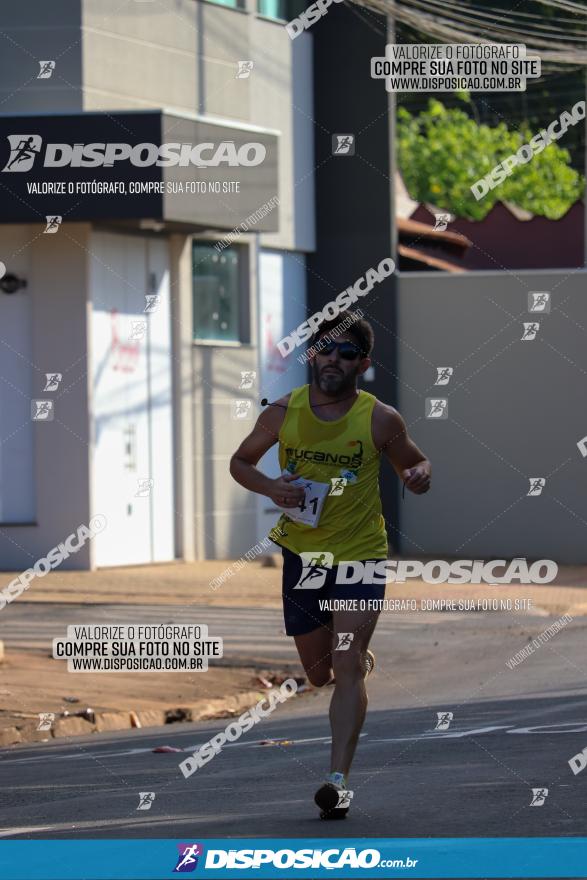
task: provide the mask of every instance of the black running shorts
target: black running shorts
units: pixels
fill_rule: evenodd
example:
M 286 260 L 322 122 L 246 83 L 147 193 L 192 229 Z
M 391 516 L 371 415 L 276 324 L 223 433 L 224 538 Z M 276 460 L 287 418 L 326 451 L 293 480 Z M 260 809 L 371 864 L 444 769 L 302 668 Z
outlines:
M 326 599 L 354 599 L 358 600 L 383 599 L 385 595 L 385 584 L 358 583 L 354 584 L 336 584 L 338 566 L 327 568 L 316 566 L 307 566 L 304 571 L 303 558 L 282 546 L 283 563 L 282 594 L 286 634 L 292 636 L 305 634 L 321 626 L 328 626 L 332 620 L 332 611 L 321 606 L 321 602 Z M 365 562 L 382 560 L 365 560 Z

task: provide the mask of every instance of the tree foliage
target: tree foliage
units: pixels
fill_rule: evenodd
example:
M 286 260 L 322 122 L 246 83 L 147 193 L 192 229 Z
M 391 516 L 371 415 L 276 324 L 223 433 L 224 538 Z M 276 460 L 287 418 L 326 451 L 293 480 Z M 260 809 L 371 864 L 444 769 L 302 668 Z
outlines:
M 439 100 L 431 99 L 427 109 L 415 116 L 404 108 L 399 108 L 397 129 L 398 163 L 406 186 L 412 198 L 422 202 L 427 202 L 461 217 L 474 220 L 482 220 L 497 201 L 509 201 L 530 212 L 552 219 L 559 219 L 583 193 L 585 178 L 570 165 L 570 153 L 556 143 L 550 144 L 525 164 L 516 165 L 509 176 L 478 202 L 469 187 L 523 145 L 529 143 L 534 134 L 526 125 L 511 131 L 503 121 L 494 127 L 478 123 L 459 108 L 447 109 Z

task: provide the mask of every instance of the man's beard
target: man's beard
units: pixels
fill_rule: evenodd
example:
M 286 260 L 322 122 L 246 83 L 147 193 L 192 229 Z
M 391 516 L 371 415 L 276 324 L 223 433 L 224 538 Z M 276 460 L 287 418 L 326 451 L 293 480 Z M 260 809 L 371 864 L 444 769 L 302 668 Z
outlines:
M 324 373 L 325 367 L 319 368 L 316 358 L 314 359 L 312 368 L 314 382 L 324 394 L 335 396 L 355 388 L 358 369 L 353 370 L 347 374 L 340 371 L 333 364 L 329 368 L 338 372 L 328 372 Z

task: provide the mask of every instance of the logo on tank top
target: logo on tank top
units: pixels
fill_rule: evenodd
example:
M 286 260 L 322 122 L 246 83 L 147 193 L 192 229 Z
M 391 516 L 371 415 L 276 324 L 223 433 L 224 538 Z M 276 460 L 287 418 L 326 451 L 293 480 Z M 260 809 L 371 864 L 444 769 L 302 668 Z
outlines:
M 361 440 L 350 440 L 346 445 L 350 448 L 348 453 L 333 453 L 320 450 L 303 449 L 287 447 L 285 451 L 289 460 L 288 465 L 289 470 L 292 462 L 299 461 L 312 461 L 318 464 L 339 465 L 345 465 L 344 473 L 342 469 L 340 475 L 345 478 L 350 482 L 356 481 L 357 477 L 356 471 L 360 468 L 363 462 L 363 445 Z

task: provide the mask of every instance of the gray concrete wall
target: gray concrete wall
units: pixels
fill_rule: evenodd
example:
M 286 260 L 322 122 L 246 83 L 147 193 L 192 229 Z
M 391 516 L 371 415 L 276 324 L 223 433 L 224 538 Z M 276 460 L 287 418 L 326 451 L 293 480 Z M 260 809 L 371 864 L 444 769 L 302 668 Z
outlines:
M 197 345 L 194 349 L 194 420 L 195 428 L 194 459 L 196 510 L 195 525 L 197 558 L 233 558 L 245 552 L 259 540 L 254 497 L 244 498 L 240 492 L 239 503 L 235 506 L 234 501 L 238 488 L 228 473 L 230 458 L 240 443 L 251 430 L 260 411 L 255 390 L 239 391 L 240 370 L 257 370 L 257 354 L 250 346 L 223 348 Z M 251 419 L 237 420 L 232 418 L 232 406 L 235 399 L 251 399 Z
M 313 167 L 312 38 L 308 33 L 291 42 L 282 23 L 256 17 L 254 0 L 249 0 L 247 12 L 193 0 L 159 0 L 155 3 L 129 3 L 121 7 L 117 0 L 83 0 L 83 110 L 97 110 L 165 108 L 252 124 L 280 132 L 279 173 L 279 232 L 262 236 L 263 246 L 305 251 L 315 248 Z M 236 79 L 238 60 L 253 60 L 255 65 L 248 79 Z
M 253 17 L 251 24 L 256 62 L 256 67 L 251 78 L 251 121 L 280 131 L 279 148 L 279 233 L 261 234 L 261 247 L 292 249 L 307 252 L 316 249 L 315 196 L 314 116 L 312 74 L 313 69 L 311 33 L 301 34 L 294 42 L 289 38 L 282 24 Z
M 258 371 L 258 359 L 255 304 L 257 299 L 255 244 L 247 238 L 249 259 L 250 301 L 253 307 L 250 316 L 251 337 L 250 344 L 199 344 L 193 346 L 193 399 L 194 435 L 193 456 L 194 466 L 196 558 L 230 558 L 245 552 L 258 541 L 256 515 L 252 498 L 245 504 L 234 506 L 235 485 L 229 473 L 230 457 L 251 429 L 259 413 L 257 388 L 245 391 L 239 389 L 242 371 L 251 370 Z M 252 403 L 249 419 L 239 420 L 232 417 L 234 400 L 249 399 Z
M 87 251 L 89 240 L 89 226 L 85 224 L 67 224 L 55 234 L 42 235 L 43 226 L 31 225 L 8 228 L 8 238 L 20 233 L 28 259 L 26 269 L 10 262 L 10 267 L 21 271 L 28 281 L 27 294 L 32 297 L 32 364 L 23 364 L 23 369 L 32 369 L 33 398 L 54 399 L 55 408 L 53 421 L 34 423 L 34 479 L 36 494 L 36 524 L 4 526 L 0 557 L 0 568 L 21 570 L 36 561 L 83 524 L 87 525 L 89 516 L 89 441 L 87 339 Z M 91 541 L 77 553 L 64 560 L 60 569 L 82 569 L 90 566 Z M 45 376 L 50 371 L 64 374 L 58 391 L 44 394 Z M 0 241 L 4 233 L 0 227 Z
M 587 326 L 586 271 L 477 273 L 460 275 L 401 274 L 397 294 L 398 334 L 378 332 L 376 347 L 395 346 L 399 395 L 394 403 L 405 418 L 412 436 L 433 462 L 433 490 L 421 498 L 408 493 L 400 506 L 401 553 L 466 559 L 515 557 L 550 558 L 560 563 L 586 563 L 587 459 L 581 456 L 576 443 L 587 434 Z M 530 315 L 527 300 L 529 291 L 551 291 L 553 308 L 549 315 Z M 448 398 L 448 419 L 426 419 L 425 399 Z M 434 387 L 437 367 L 453 366 L 455 372 L 446 387 Z M 535 319 L 541 324 L 535 341 L 521 341 L 524 323 Z M 546 477 L 542 495 L 528 498 L 529 478 Z
M 191 453 L 194 448 L 193 389 L 194 381 L 192 359 L 193 338 L 192 325 L 192 301 L 190 296 L 180 295 L 180 291 L 190 290 L 192 281 L 191 266 L 191 238 L 184 235 L 171 235 L 170 242 L 171 331 L 174 357 L 172 362 L 173 379 L 174 458 L 175 464 L 174 477 L 176 558 L 191 560 L 195 559 L 195 530 L 194 507 L 195 500 L 194 459 Z
M 53 2 L 1 3 L 2 48 L 0 54 L 0 107 L 2 114 L 56 111 L 78 111 L 83 108 L 82 80 L 81 0 L 51 0 Z M 37 79 L 41 61 L 54 60 L 56 65 L 51 77 L 46 79 Z
M 197 88 L 196 69 L 196 13 L 198 4 L 190 0 L 163 0 L 153 3 L 120 3 L 115 0 L 82 0 L 84 110 L 145 109 L 164 106 L 195 113 Z

